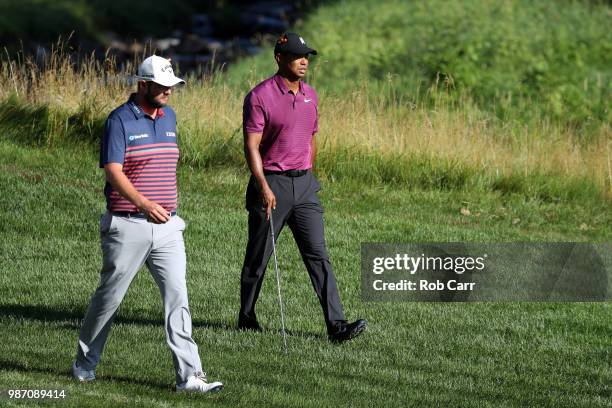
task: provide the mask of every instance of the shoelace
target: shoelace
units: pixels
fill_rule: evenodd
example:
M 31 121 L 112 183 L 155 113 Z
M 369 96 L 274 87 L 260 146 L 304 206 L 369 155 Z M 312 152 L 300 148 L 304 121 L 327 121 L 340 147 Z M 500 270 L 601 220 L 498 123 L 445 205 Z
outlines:
M 207 374 L 204 372 L 199 372 L 201 373 L 196 373 L 195 376 L 198 379 L 200 379 L 207 383 Z

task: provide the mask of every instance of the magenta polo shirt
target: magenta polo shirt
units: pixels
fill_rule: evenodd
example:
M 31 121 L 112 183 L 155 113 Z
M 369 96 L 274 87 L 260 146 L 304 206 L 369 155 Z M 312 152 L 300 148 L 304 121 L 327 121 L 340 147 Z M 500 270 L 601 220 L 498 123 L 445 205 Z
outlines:
M 265 170 L 277 171 L 294 170 L 303 170 L 311 168 L 312 153 L 311 148 L 312 137 L 318 130 L 317 94 L 310 86 L 302 82 L 296 96 L 291 92 L 281 76 L 277 74 L 272 77 L 263 81 L 250 91 L 245 98 L 243 110 L 243 127 L 246 132 L 253 133 L 262 133 L 262 140 L 259 148 Z

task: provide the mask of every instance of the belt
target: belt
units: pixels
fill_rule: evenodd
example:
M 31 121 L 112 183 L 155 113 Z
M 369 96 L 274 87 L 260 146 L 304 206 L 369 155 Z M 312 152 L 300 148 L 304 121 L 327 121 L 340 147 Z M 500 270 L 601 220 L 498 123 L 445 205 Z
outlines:
M 281 175 L 289 177 L 300 177 L 306 174 L 307 174 L 308 170 L 292 170 L 278 171 L 264 170 L 264 174 L 267 175 L 273 174 L 276 175 Z
M 111 215 L 116 216 L 128 218 L 132 218 L 147 219 L 148 217 L 147 215 L 143 213 L 127 212 L 111 212 Z M 174 211 L 169 214 L 174 217 L 177 213 L 178 212 Z

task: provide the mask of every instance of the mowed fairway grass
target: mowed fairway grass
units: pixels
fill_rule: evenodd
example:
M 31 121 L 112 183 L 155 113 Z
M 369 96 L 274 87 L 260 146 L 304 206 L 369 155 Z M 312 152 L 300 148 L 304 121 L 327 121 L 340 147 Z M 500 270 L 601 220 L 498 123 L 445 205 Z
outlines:
M 273 268 L 269 268 L 257 309 L 264 333 L 246 333 L 235 330 L 239 296 L 239 278 L 246 240 L 246 213 L 242 204 L 248 174 L 242 169 L 193 169 L 182 166 L 179 171 L 180 213 L 187 221 L 188 282 L 195 340 L 199 345 L 203 364 L 211 379 L 224 381 L 226 389 L 214 395 L 179 395 L 173 392 L 174 378 L 171 356 L 164 339 L 162 304 L 158 290 L 146 268 L 139 273 L 119 310 L 94 383 L 78 384 L 69 377 L 81 320 L 98 280 L 100 261 L 98 219 L 103 210 L 103 177 L 93 147 L 39 149 L 0 141 L 0 389 L 66 389 L 69 396 L 56 406 L 121 406 L 164 407 L 209 406 L 315 407 L 332 406 L 523 406 L 612 407 L 612 307 L 610 303 L 366 303 L 360 297 L 360 243 L 365 242 L 399 242 L 610 241 L 612 220 L 608 203 L 548 203 L 494 193 L 454 191 L 415 191 L 405 186 L 322 181 L 327 241 L 348 318 L 364 317 L 370 322 L 366 333 L 352 342 L 336 346 L 327 342 L 321 311 L 288 228 L 280 235 L 278 253 L 288 331 L 288 354 L 283 353 Z M 0 399 L 1 406 L 27 405 Z M 471 215 L 462 215 L 461 208 L 469 208 Z

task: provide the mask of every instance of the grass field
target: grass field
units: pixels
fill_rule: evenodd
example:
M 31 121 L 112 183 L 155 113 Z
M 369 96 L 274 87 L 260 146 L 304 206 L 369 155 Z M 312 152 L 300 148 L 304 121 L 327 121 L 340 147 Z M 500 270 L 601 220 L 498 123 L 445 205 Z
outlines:
M 257 309 L 264 333 L 245 333 L 235 330 L 239 296 L 239 279 L 247 233 L 243 199 L 248 176 L 242 152 L 241 109 L 244 91 L 274 71 L 270 53 L 235 64 L 227 73 L 188 78 L 188 84 L 173 95 L 171 104 L 177 112 L 181 152 L 179 169 L 180 213 L 187 221 L 188 281 L 195 336 L 208 377 L 226 383 L 222 393 L 203 397 L 174 394 L 171 355 L 164 341 L 162 301 L 152 278 L 143 270 L 134 281 L 120 309 L 94 383 L 79 385 L 68 376 L 82 318 L 97 283 L 100 260 L 98 218 L 104 210 L 102 172 L 97 166 L 97 146 L 107 113 L 125 100 L 133 87 L 126 79 L 136 68 L 89 60 L 76 67 L 62 48 L 54 50 L 43 68 L 20 56 L 2 55 L 0 67 L 0 337 L 0 388 L 65 388 L 70 396 L 55 405 L 76 407 L 121 406 L 163 407 L 200 406 L 325 407 L 329 406 L 612 407 L 612 303 L 437 303 L 363 302 L 360 296 L 360 243 L 365 242 L 612 242 L 612 129 L 610 125 L 611 31 L 604 29 L 611 12 L 607 2 L 562 0 L 559 4 L 515 1 L 413 2 L 382 0 L 376 9 L 366 0 L 326 3 L 298 28 L 321 53 L 313 61 L 308 80 L 315 84 L 320 96 L 317 174 L 321 180 L 328 246 L 348 318 L 368 318 L 367 333 L 346 345 L 328 343 L 320 309 L 294 242 L 286 230 L 279 238 L 279 257 L 289 337 L 289 354 L 283 354 L 274 278 L 267 276 Z M 0 399 L 0 407 L 29 405 Z M 346 40 L 338 40 L 340 25 Z
M 97 220 L 103 209 L 101 170 L 97 169 L 95 150 L 88 145 L 48 149 L 34 148 L 4 140 L 0 141 L 0 208 L 0 300 L 0 388 L 65 388 L 70 396 L 56 405 L 77 407 L 122 405 L 154 407 L 207 405 L 224 406 L 528 406 L 609 407 L 612 396 L 612 308 L 610 303 L 476 303 L 472 304 L 368 303 L 360 301 L 360 243 L 367 241 L 400 242 L 462 241 L 481 242 L 526 241 L 610 241 L 612 220 L 607 203 L 549 203 L 530 201 L 523 196 L 480 192 L 410 190 L 378 184 L 360 186 L 347 182 L 324 182 L 321 195 L 326 211 L 327 240 L 348 317 L 369 319 L 369 330 L 355 341 L 339 346 L 327 342 L 320 310 L 292 238 L 286 230 L 279 239 L 279 255 L 289 335 L 289 354 L 283 354 L 274 282 L 268 275 L 258 307 L 260 319 L 266 330 L 260 334 L 235 331 L 239 276 L 246 238 L 246 215 L 242 203 L 247 174 L 240 169 L 180 169 L 181 213 L 188 223 L 186 238 L 189 263 L 189 292 L 196 340 L 208 375 L 227 384 L 222 393 L 201 397 L 177 395 L 172 391 L 174 377 L 170 354 L 165 344 L 161 303 L 157 288 L 146 270 L 141 271 L 124 300 L 93 384 L 77 385 L 68 375 L 82 316 L 97 282 L 100 259 Z M 474 216 L 461 215 L 460 208 L 469 208 Z M 28 404 L 0 401 L 0 405 L 21 406 Z

